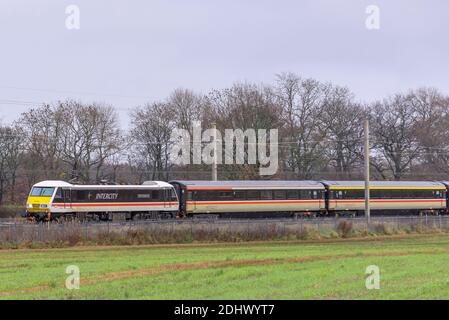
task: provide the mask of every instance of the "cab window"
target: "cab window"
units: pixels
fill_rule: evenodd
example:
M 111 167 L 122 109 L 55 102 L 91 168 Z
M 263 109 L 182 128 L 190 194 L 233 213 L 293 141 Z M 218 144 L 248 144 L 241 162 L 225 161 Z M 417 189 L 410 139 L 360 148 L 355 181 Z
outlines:
M 60 199 L 64 198 L 62 196 L 62 189 L 60 188 L 58 188 L 55 195 L 55 199 Z
M 34 187 L 31 192 L 31 196 L 35 196 L 50 197 L 52 196 L 55 189 L 56 188 L 44 187 Z
M 171 189 L 170 192 L 170 201 L 178 201 L 178 199 L 176 193 L 174 189 Z

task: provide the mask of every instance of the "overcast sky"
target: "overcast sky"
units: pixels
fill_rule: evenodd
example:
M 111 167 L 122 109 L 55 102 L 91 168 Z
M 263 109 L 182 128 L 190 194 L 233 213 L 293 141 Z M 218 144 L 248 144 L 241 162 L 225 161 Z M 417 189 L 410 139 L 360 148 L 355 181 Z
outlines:
M 87 102 L 96 101 L 109 103 L 119 108 L 123 123 L 127 123 L 127 109 L 151 101 L 165 98 L 174 88 L 183 87 L 206 93 L 211 89 L 231 86 L 233 82 L 241 81 L 272 83 L 277 73 L 288 71 L 349 87 L 361 101 L 369 101 L 400 91 L 421 86 L 434 86 L 449 95 L 449 0 L 398 0 L 394 1 L 316 0 L 269 1 L 253 0 L 167 0 L 163 1 L 75 0 L 71 1 L 39 0 L 0 0 L 0 120 L 4 124 L 15 119 L 32 104 L 74 98 Z M 80 30 L 66 29 L 66 7 L 73 4 L 80 8 Z M 368 30 L 365 25 L 368 15 L 365 11 L 368 5 L 377 5 L 380 10 L 380 30 Z

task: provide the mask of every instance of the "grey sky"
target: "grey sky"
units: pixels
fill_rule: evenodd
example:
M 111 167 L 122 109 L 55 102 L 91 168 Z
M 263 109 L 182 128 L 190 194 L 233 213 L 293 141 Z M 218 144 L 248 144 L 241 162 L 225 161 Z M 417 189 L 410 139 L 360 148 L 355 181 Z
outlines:
M 206 93 L 211 89 L 228 87 L 235 81 L 273 82 L 276 73 L 288 71 L 350 87 L 360 100 L 370 101 L 398 91 L 424 86 L 434 86 L 449 94 L 449 2 L 445 0 L 420 1 L 416 0 L 377 1 L 327 0 L 294 1 L 228 0 L 201 1 L 197 0 L 134 1 L 88 0 L 57 1 L 53 0 L 1 0 L 0 8 L 0 121 L 7 123 L 17 118 L 20 113 L 28 109 L 30 103 L 51 102 L 59 99 L 76 98 L 86 102 L 97 101 L 109 103 L 119 108 L 123 123 L 127 123 L 127 109 L 145 102 L 165 98 L 175 87 L 183 87 Z M 81 30 L 67 30 L 65 26 L 65 7 L 74 3 L 80 7 Z M 380 30 L 367 30 L 365 26 L 366 7 L 372 4 L 380 7 Z

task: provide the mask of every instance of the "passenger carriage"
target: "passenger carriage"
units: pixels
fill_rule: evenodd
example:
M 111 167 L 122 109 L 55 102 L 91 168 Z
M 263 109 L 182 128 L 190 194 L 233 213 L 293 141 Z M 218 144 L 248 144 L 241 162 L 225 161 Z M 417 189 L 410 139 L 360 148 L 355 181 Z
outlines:
M 446 193 L 447 188 L 443 183 L 437 182 L 415 181 L 370 181 L 370 208 L 373 214 L 399 214 L 403 213 L 428 214 L 437 214 L 445 212 L 447 207 Z M 363 214 L 365 206 L 365 188 L 364 181 L 321 181 L 326 187 L 326 195 L 327 211 L 339 214 L 348 214 L 350 215 Z
M 199 214 L 214 214 L 224 217 L 238 217 L 243 216 L 256 217 L 282 215 L 286 216 L 299 215 L 314 215 L 325 212 L 325 201 L 324 197 L 325 187 L 317 181 L 273 181 L 171 181 L 177 192 L 180 202 L 181 215 L 188 216 Z

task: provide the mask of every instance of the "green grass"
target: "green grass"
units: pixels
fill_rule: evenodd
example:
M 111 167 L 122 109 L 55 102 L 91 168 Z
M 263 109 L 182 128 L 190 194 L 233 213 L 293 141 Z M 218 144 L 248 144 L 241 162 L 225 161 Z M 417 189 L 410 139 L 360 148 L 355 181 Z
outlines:
M 0 250 L 0 299 L 436 299 L 449 299 L 449 236 L 419 236 L 415 235 L 396 239 L 319 243 L 283 242 L 168 246 L 114 247 L 31 250 Z M 379 266 L 381 273 L 381 290 L 369 290 L 365 289 L 366 267 L 373 264 Z M 64 285 L 67 276 L 65 272 L 67 265 L 78 265 L 81 272 L 81 288 L 77 290 L 67 290 Z

